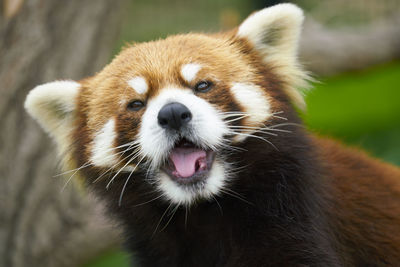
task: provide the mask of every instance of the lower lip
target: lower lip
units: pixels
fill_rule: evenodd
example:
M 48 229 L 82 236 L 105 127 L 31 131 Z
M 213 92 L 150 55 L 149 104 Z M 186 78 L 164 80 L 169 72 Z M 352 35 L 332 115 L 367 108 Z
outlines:
M 203 181 L 207 179 L 213 163 L 215 158 L 215 152 L 211 151 L 207 151 L 207 157 L 206 155 L 207 164 L 207 168 L 208 169 L 195 172 L 192 176 L 188 177 L 178 177 L 172 174 L 172 171 L 166 167 L 163 167 L 162 170 L 174 181 L 180 184 L 186 185 L 193 184 Z

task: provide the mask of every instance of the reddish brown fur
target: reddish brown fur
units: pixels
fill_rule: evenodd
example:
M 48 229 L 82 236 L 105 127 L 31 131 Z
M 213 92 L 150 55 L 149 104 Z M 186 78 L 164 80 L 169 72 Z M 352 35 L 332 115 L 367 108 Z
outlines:
M 263 10 L 251 16 L 237 29 L 225 33 L 209 35 L 201 34 L 176 35 L 163 40 L 129 46 L 99 73 L 78 83 L 71 81 L 55 82 L 36 87 L 28 96 L 25 105 L 26 109 L 55 139 L 67 165 L 78 170 L 84 179 L 88 188 L 104 199 L 110 214 L 116 216 L 123 228 L 127 247 L 143 266 L 400 266 L 400 169 L 372 158 L 359 150 L 348 148 L 334 141 L 318 137 L 306 132 L 293 104 L 300 108 L 304 102 L 298 89 L 306 85 L 307 75 L 297 62 L 296 52 L 303 15 L 300 9 L 290 3 Z M 146 80 L 148 87 L 131 88 L 128 81 L 139 76 Z M 187 74 L 181 74 L 182 66 L 189 63 L 201 64 L 199 70 L 189 68 Z M 136 100 L 143 102 L 139 110 L 128 105 Z M 200 81 L 206 81 L 206 91 L 196 87 Z M 179 170 L 187 167 L 191 174 L 181 175 Z
M 138 128 L 133 128 L 129 125 L 140 125 L 131 123 L 127 125 L 124 121 L 140 121 L 143 111 L 128 114 L 125 112 L 127 103 L 132 100 L 139 100 L 146 102 L 158 94 L 159 90 L 165 87 L 172 86 L 179 88 L 192 88 L 199 80 L 208 80 L 212 81 L 216 89 L 202 96 L 223 111 L 241 110 L 240 106 L 228 92 L 232 82 L 240 81 L 250 83 L 257 83 L 259 79 L 250 63 L 251 57 L 247 58 L 246 54 L 241 52 L 243 44 L 236 45 L 233 36 L 221 35 L 214 35 L 214 38 L 198 34 L 172 36 L 164 40 L 140 44 L 125 48 L 113 61 L 94 77 L 82 81 L 83 87 L 79 96 L 78 105 L 79 113 L 85 114 L 87 121 L 80 123 L 80 134 L 85 128 L 85 133 L 91 140 L 97 131 L 111 118 L 118 118 L 117 127 L 124 132 L 127 138 L 134 139 L 138 132 Z M 180 72 L 181 66 L 192 62 L 198 63 L 202 65 L 195 81 L 188 83 L 181 77 Z M 144 77 L 149 83 L 149 89 L 147 95 L 139 95 L 126 83 L 134 76 Z M 86 150 L 84 153 L 88 159 L 91 147 L 90 143 L 85 143 Z M 217 67 L 222 65 L 231 67 L 227 71 Z
M 163 87 L 172 86 L 179 88 L 193 87 L 195 82 L 188 84 L 180 76 L 179 70 L 183 64 L 194 62 L 202 64 L 197 80 L 212 80 L 216 89 L 203 96 L 208 101 L 224 111 L 243 110 L 228 92 L 230 84 L 237 81 L 253 83 L 262 87 L 271 100 L 272 111 L 280 111 L 291 112 L 288 96 L 281 91 L 282 83 L 273 66 L 263 66 L 260 57 L 246 40 L 234 38 L 233 32 L 228 34 L 209 36 L 193 34 L 173 36 L 163 40 L 128 47 L 99 74 L 83 82 L 82 92 L 79 97 L 77 128 L 74 136 L 78 143 L 74 148 L 78 166 L 83 164 L 89 159 L 90 141 L 94 135 L 109 118 L 117 118 L 117 130 L 124 133 L 118 143 L 135 138 L 143 111 L 129 114 L 125 112 L 125 103 L 134 99 L 140 99 L 144 101 L 158 94 Z M 329 204 L 326 210 L 330 227 L 337 240 L 331 241 L 345 266 L 360 266 L 368 257 L 372 266 L 386 263 L 392 265 L 400 263 L 400 172 L 397 168 L 370 158 L 360 151 L 346 148 L 332 141 L 312 136 L 311 152 L 315 150 L 322 164 L 322 175 L 318 177 L 323 181 L 325 197 Z M 141 76 L 150 81 L 148 96 L 138 95 L 125 83 L 134 76 Z M 218 66 L 230 66 L 222 69 Z
M 340 241 L 342 256 L 348 266 L 359 266 L 358 263 L 366 258 L 371 259 L 371 266 L 386 264 L 393 265 L 400 262 L 400 169 L 367 156 L 364 152 L 354 149 L 347 148 L 334 141 L 320 138 L 314 138 L 314 142 L 326 170 L 326 184 L 330 193 L 330 207 L 329 212 L 333 228 Z

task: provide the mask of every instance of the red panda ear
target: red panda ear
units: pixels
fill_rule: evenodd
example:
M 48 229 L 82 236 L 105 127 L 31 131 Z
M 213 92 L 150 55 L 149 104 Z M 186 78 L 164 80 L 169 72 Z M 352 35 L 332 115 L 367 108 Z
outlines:
M 238 37 L 247 39 L 261 55 L 266 64 L 273 67 L 284 82 L 286 87 L 284 89 L 296 105 L 304 109 L 304 101 L 302 96 L 298 89 L 306 87 L 307 74 L 302 70 L 297 60 L 297 55 L 299 39 L 304 18 L 302 10 L 294 4 L 279 4 L 256 12 L 249 16 L 239 27 L 237 33 Z
M 31 90 L 26 99 L 24 104 L 25 108 L 30 115 L 39 122 L 39 123 L 49 135 L 53 137 L 59 146 L 60 152 L 64 151 L 65 146 L 69 143 L 66 139 L 72 131 L 72 123 L 75 116 L 77 98 L 79 91 L 81 85 L 77 82 L 73 81 L 56 81 L 37 86 L 32 90 Z

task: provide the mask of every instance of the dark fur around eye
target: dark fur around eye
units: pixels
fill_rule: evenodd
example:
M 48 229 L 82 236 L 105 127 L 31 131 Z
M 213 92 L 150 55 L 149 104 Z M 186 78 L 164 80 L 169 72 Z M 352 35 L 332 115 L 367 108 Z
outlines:
M 204 93 L 209 91 L 212 88 L 213 84 L 212 82 L 208 81 L 201 81 L 197 83 L 194 88 L 195 91 L 198 92 Z
M 144 107 L 145 105 L 145 103 L 139 100 L 134 100 L 130 102 L 129 102 L 127 106 L 127 110 L 132 111 L 138 111 Z

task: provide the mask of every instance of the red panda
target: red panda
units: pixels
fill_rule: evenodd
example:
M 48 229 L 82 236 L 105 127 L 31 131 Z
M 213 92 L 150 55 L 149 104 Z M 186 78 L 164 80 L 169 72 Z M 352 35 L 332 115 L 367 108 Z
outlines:
M 55 140 L 67 168 L 78 171 L 87 188 L 106 201 L 110 214 L 118 219 L 125 232 L 126 245 L 140 266 L 379 266 L 400 264 L 400 172 L 398 168 L 371 158 L 361 151 L 345 147 L 334 141 L 322 138 L 306 131 L 295 110 L 305 105 L 300 89 L 306 87 L 308 76 L 297 60 L 297 48 L 303 17 L 302 10 L 292 4 L 281 4 L 253 13 L 237 28 L 228 32 L 213 34 L 190 34 L 171 36 L 163 40 L 133 45 L 124 49 L 112 62 L 96 75 L 80 81 L 57 81 L 38 86 L 28 94 L 25 104 L 26 109 Z

